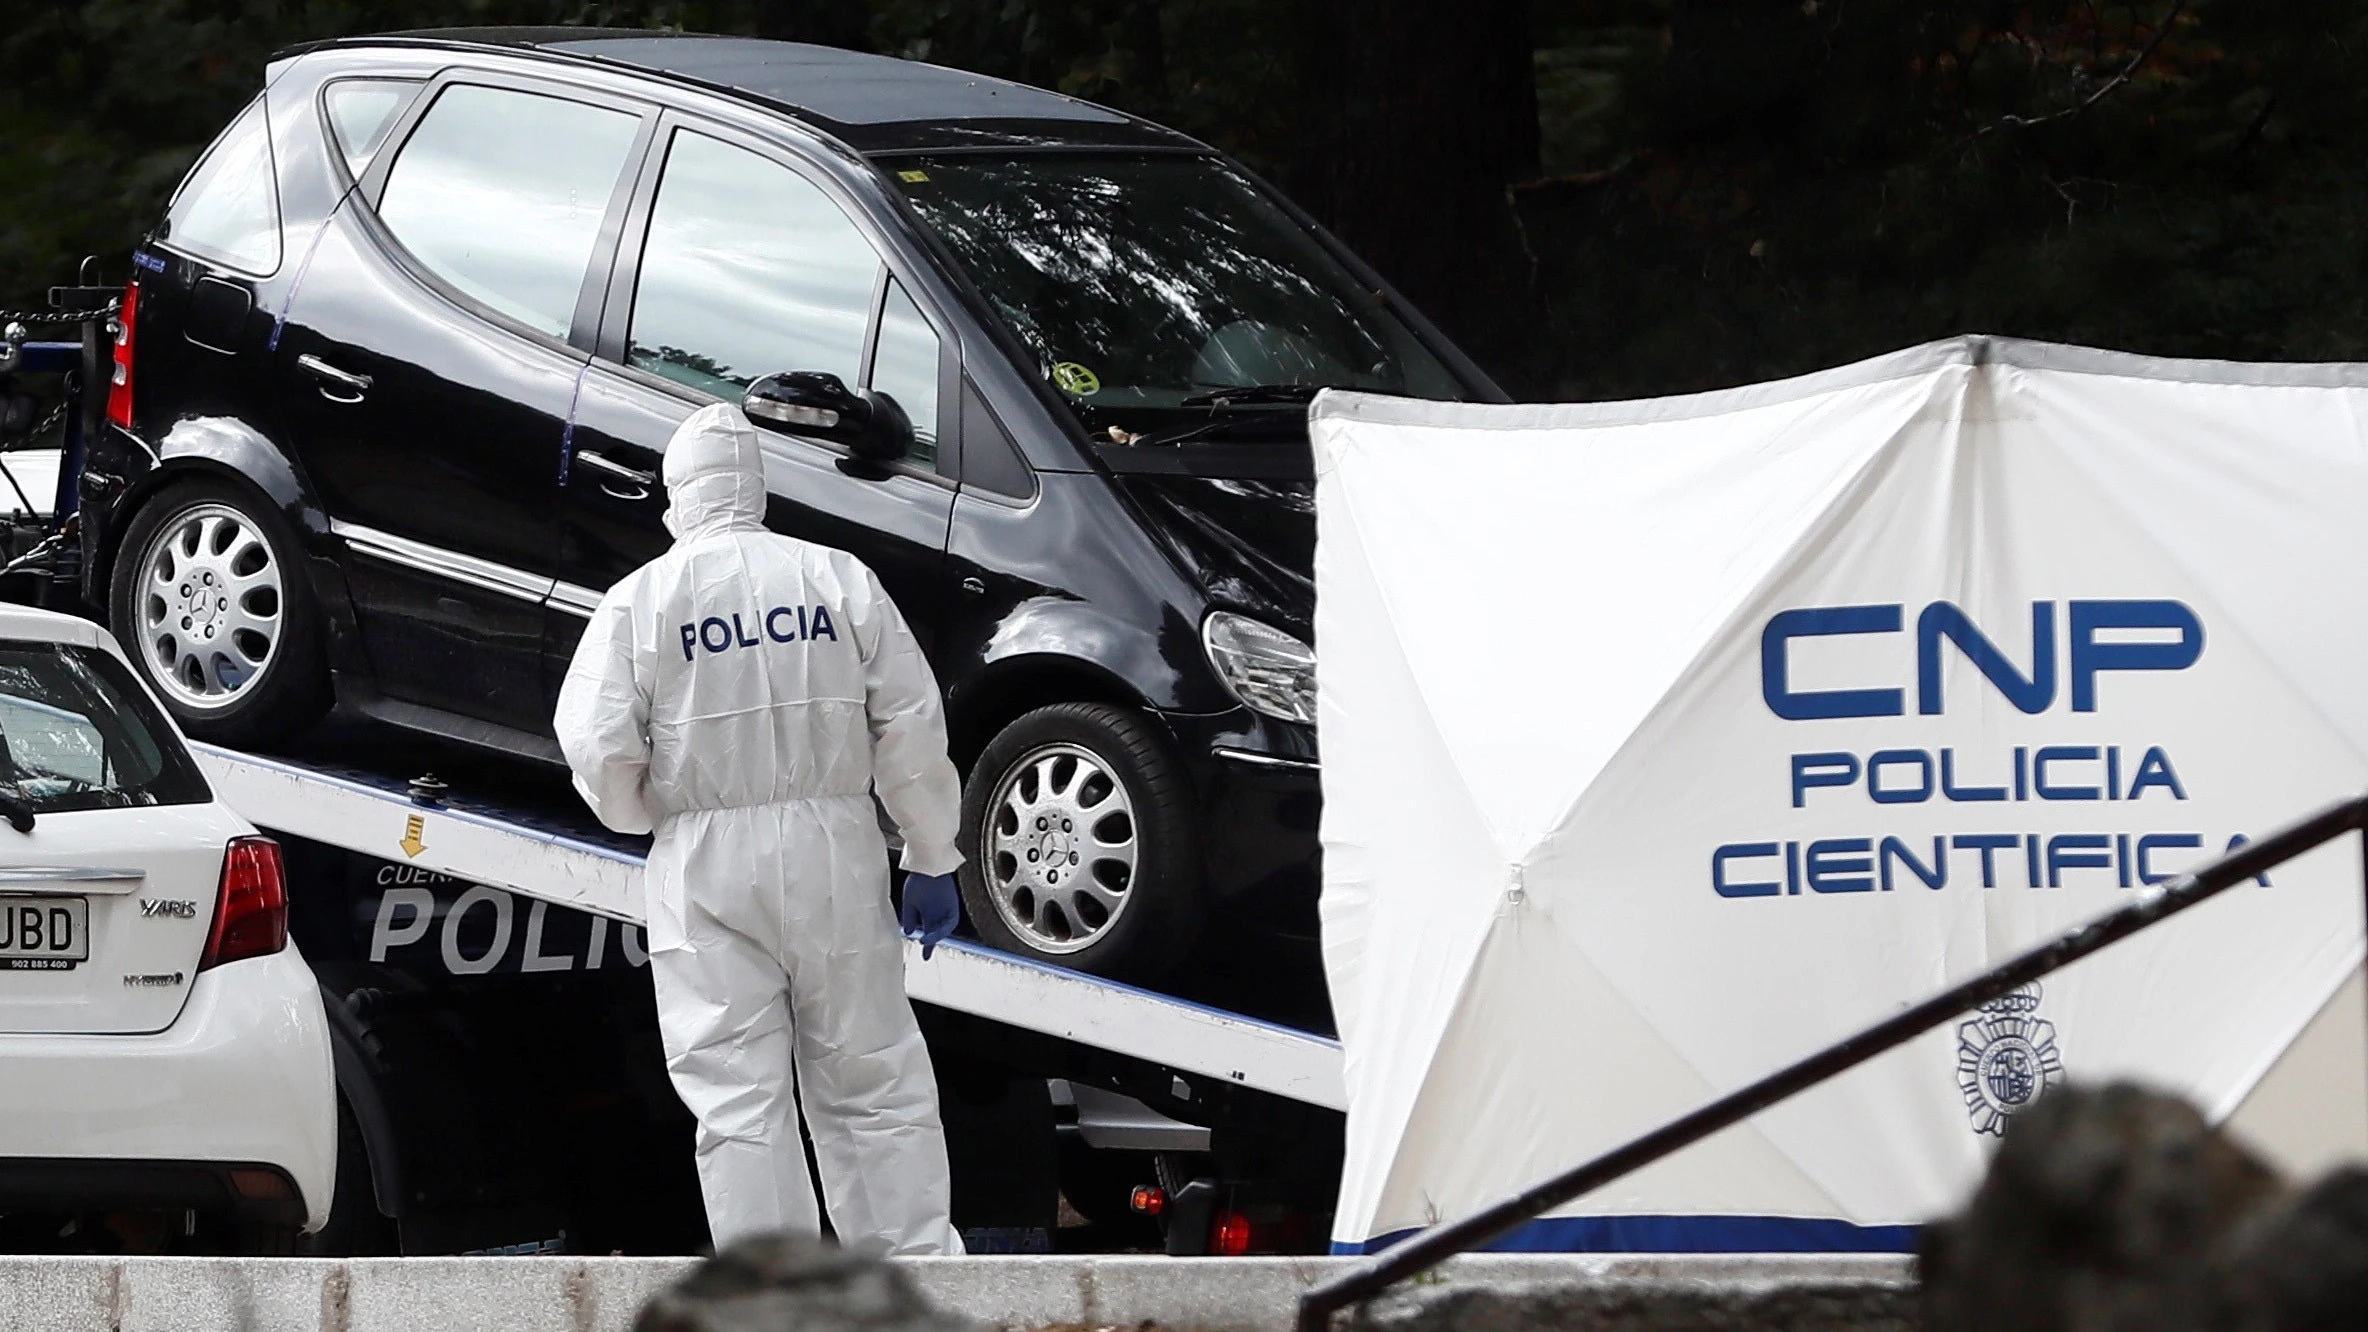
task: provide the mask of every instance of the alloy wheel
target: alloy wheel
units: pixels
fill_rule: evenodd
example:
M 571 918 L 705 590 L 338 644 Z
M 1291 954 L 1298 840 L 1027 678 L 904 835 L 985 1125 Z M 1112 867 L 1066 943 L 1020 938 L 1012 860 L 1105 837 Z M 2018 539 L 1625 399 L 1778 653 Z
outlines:
M 189 507 L 161 526 L 143 553 L 134 609 L 139 646 L 152 679 L 179 704 L 195 711 L 217 710 L 233 703 L 269 666 L 280 648 L 286 602 L 282 571 L 266 538 L 248 517 L 229 505 L 209 502 Z
M 988 893 L 1004 923 L 1032 948 L 1051 954 L 1077 953 L 1106 936 L 1130 904 L 1139 848 L 1135 816 L 1128 792 L 1103 759 L 1083 746 L 1058 742 L 1032 749 L 1005 771 L 990 800 L 984 871 Z

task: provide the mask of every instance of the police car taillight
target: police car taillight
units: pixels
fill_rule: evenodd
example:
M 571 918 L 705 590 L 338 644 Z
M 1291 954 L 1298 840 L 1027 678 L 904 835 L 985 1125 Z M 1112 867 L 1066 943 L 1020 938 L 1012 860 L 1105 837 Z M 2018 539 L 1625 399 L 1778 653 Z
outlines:
M 116 318 L 117 332 L 112 354 L 112 367 L 105 414 L 111 423 L 128 430 L 132 423 L 132 381 L 135 320 L 139 289 L 137 282 L 127 283 Z
M 243 837 L 232 840 L 226 850 L 214 916 L 199 969 L 281 951 L 287 944 L 287 905 L 281 849 L 275 841 L 264 837 Z

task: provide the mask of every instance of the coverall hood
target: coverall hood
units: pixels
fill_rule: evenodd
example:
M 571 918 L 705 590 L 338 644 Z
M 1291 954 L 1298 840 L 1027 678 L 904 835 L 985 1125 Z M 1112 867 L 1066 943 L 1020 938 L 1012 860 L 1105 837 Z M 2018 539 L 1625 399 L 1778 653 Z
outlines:
M 728 532 L 762 530 L 767 496 L 757 427 L 748 422 L 736 404 L 717 403 L 699 409 L 684 420 L 671 437 L 663 456 L 662 477 L 670 499 L 663 523 L 680 542 Z

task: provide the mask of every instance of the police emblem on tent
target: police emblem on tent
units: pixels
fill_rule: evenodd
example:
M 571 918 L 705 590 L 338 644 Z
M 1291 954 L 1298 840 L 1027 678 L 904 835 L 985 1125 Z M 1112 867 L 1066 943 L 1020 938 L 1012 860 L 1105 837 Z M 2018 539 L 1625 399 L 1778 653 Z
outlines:
M 2053 1024 L 2036 1016 L 2042 988 L 2031 983 L 1980 1007 L 1982 1016 L 1959 1026 L 1957 1074 L 1973 1129 L 1978 1133 L 2002 1136 L 2011 1117 L 2037 1100 L 2042 1093 L 2064 1080 L 2064 1070 Z

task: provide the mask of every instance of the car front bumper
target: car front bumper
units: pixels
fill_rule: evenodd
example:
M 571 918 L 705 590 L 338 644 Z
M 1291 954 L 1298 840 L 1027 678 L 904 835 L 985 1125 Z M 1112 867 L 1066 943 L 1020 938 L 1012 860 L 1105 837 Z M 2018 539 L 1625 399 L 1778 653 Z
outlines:
M 1320 773 L 1311 729 L 1270 721 L 1244 710 L 1215 715 L 1165 714 L 1163 718 L 1176 737 L 1200 798 L 1204 865 L 1212 893 L 1286 933 L 1312 932 L 1314 900 L 1320 885 Z
M 0 1034 L 0 1208 L 77 1210 L 218 1204 L 249 1215 L 315 1230 L 327 1222 L 334 1181 L 337 1139 L 334 1071 L 318 983 L 293 944 L 280 952 L 196 973 L 187 1005 L 169 1029 L 148 1035 Z M 295 1198 L 271 1196 L 273 1171 L 294 1185 Z

